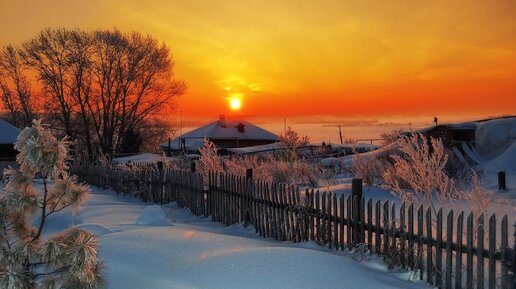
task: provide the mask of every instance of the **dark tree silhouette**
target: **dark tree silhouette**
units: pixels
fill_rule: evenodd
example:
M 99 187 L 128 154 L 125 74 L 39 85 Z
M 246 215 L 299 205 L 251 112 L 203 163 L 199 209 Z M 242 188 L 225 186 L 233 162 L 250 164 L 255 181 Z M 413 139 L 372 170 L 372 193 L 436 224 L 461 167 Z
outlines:
M 125 33 L 118 30 L 98 30 L 92 31 L 60 29 L 45 29 L 34 38 L 25 42 L 19 48 L 5 47 L 4 51 L 12 51 L 12 58 L 25 60 L 21 64 L 37 76 L 38 87 L 40 87 L 44 105 L 44 116 L 74 140 L 74 152 L 85 158 L 91 158 L 98 153 L 110 153 L 123 152 L 127 147 L 127 143 L 123 143 L 129 134 L 143 135 L 143 130 L 155 121 L 155 115 L 171 105 L 172 99 L 184 92 L 185 84 L 174 79 L 171 50 L 164 44 L 152 37 L 135 32 Z M 3 69 L 13 80 L 16 74 L 11 70 Z M 30 88 L 22 74 L 19 82 Z M 13 102 L 8 99 L 2 101 L 7 108 Z

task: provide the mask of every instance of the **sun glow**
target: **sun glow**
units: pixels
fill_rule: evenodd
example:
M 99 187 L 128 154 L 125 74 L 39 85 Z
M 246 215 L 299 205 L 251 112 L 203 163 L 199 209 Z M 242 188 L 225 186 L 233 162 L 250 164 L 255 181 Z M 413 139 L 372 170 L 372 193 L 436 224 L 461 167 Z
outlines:
M 237 110 L 241 108 L 242 104 L 241 100 L 237 98 L 231 98 L 229 104 L 230 108 L 233 110 Z

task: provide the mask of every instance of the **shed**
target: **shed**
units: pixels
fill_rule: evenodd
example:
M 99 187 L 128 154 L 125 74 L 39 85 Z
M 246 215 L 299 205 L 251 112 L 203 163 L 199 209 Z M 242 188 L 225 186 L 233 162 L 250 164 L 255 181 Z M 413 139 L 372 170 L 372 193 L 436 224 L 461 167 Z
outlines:
M 16 159 L 17 152 L 14 148 L 14 144 L 16 141 L 20 132 L 20 130 L 8 122 L 0 118 L 0 161 L 11 161 Z

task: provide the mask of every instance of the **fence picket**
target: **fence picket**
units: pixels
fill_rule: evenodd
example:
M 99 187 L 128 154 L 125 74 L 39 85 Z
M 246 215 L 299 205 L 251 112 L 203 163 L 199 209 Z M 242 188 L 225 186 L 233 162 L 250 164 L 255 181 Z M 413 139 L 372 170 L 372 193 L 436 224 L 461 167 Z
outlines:
M 455 269 L 455 288 L 458 289 L 462 289 L 462 262 L 463 252 L 462 248 L 463 244 L 462 239 L 463 230 L 463 226 L 464 212 L 461 212 L 458 217 L 457 220 L 457 226 L 456 239 L 457 249 Z
M 489 221 L 489 242 L 488 257 L 489 261 L 488 266 L 488 288 L 491 289 L 495 289 L 496 285 L 496 272 L 495 274 L 496 266 L 495 260 L 496 240 L 496 218 L 494 213 L 490 218 Z
M 448 214 L 447 217 L 447 221 L 446 248 L 446 260 L 445 283 L 445 288 L 450 289 L 452 288 L 452 264 L 453 260 L 452 251 L 453 226 L 453 216 L 454 214 L 452 209 Z
M 507 289 L 508 287 L 509 282 L 508 273 L 508 265 L 507 267 L 508 262 L 506 260 L 507 257 L 509 252 L 508 247 L 508 226 L 507 215 L 503 215 L 505 216 L 502 218 L 501 227 L 501 246 L 500 250 L 502 254 L 501 271 L 501 289 Z
M 483 214 L 481 214 L 478 219 L 477 228 L 477 288 L 479 289 L 483 289 L 484 287 L 484 260 L 483 256 L 484 246 L 484 218 Z
M 466 274 L 466 288 L 468 289 L 472 289 L 473 287 L 473 233 L 473 213 L 468 214 L 467 223 L 467 241 Z
M 430 285 L 434 285 L 433 278 L 433 271 L 434 269 L 433 264 L 432 239 L 432 213 L 431 208 L 428 208 L 426 214 L 427 244 L 426 243 L 427 248 L 426 263 L 427 264 L 426 269 L 427 277 L 427 281 Z

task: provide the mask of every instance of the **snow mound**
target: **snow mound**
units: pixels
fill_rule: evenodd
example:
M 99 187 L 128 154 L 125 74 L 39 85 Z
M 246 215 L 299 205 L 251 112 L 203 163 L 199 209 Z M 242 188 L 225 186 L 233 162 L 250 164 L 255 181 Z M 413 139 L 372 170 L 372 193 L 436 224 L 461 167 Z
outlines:
M 512 172 L 516 172 L 516 141 L 513 141 L 511 146 L 500 155 L 497 157 L 485 163 L 482 167 L 486 170 L 492 172 L 503 171 Z
M 511 118 L 499 119 L 479 123 L 476 132 L 476 147 L 478 151 L 484 158 L 489 159 L 494 158 L 503 153 L 510 145 L 516 136 L 516 116 Z
M 330 168 L 339 167 L 341 163 L 340 160 L 334 157 L 329 157 L 321 160 L 319 164 L 324 168 Z
M 81 224 L 74 226 L 76 227 L 90 232 L 93 233 L 98 236 L 108 234 L 114 232 L 110 228 L 101 224 L 89 223 L 85 223 L 87 224 Z
M 161 207 L 157 205 L 153 205 L 145 208 L 143 212 L 141 213 L 136 221 L 135 225 L 147 225 L 156 226 L 169 225 L 167 218 L 165 213 Z

